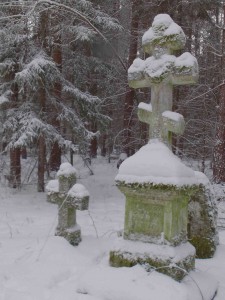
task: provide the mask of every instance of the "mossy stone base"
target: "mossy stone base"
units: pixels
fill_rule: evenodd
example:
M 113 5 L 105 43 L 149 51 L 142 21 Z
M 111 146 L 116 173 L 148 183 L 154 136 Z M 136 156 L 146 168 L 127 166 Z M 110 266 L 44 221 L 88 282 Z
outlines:
M 175 246 L 186 240 L 186 234 L 189 242 L 196 248 L 196 258 L 212 258 L 219 242 L 217 228 L 217 211 L 215 202 L 210 189 L 210 184 L 206 185 L 201 184 L 197 185 L 187 186 L 183 188 L 178 188 L 174 186 L 145 184 L 145 185 L 132 184 L 127 185 L 122 182 L 117 182 L 118 187 L 126 195 L 126 206 L 124 232 L 124 238 L 130 240 L 136 240 L 159 244 L 163 241 L 161 234 L 163 231 L 164 242 Z M 153 224 L 153 217 L 155 218 Z
M 209 238 L 202 236 L 192 236 L 189 240 L 189 241 L 196 249 L 196 257 L 201 259 L 212 258 L 214 255 L 216 250 L 216 246 L 215 242 L 213 238 Z
M 175 188 L 169 185 L 154 186 L 150 184 L 145 186 L 127 186 L 119 183 L 118 187 L 126 195 L 125 221 L 124 228 L 124 239 L 138 241 L 160 244 L 164 243 L 175 246 L 187 240 L 187 225 L 188 207 L 189 193 L 184 189 Z
M 76 246 L 81 242 L 81 231 L 78 225 L 77 225 L 73 228 L 63 229 L 59 229 L 57 228 L 55 235 L 58 236 L 64 237 L 71 245 Z
M 131 267 L 137 264 L 144 265 L 159 272 L 169 276 L 178 281 L 181 281 L 187 273 L 195 268 L 195 250 L 193 246 L 188 243 L 175 247 L 168 246 L 164 245 L 159 246 L 158 244 L 156 249 L 153 244 L 143 243 L 147 248 L 149 245 L 149 253 L 140 247 L 139 251 L 135 252 L 137 249 L 136 244 L 137 242 L 128 241 L 129 245 L 126 251 L 126 246 L 121 249 L 115 249 L 110 252 L 110 265 L 114 267 Z M 175 254 L 171 256 L 171 248 Z M 134 247 L 129 243 L 133 243 Z M 136 250 L 132 250 L 133 247 Z
M 195 193 L 191 195 L 189 202 L 188 211 L 188 239 L 191 244 L 196 248 L 196 257 L 202 259 L 209 258 L 213 257 L 214 254 L 219 241 L 217 229 L 217 210 L 209 187 L 200 186 Z

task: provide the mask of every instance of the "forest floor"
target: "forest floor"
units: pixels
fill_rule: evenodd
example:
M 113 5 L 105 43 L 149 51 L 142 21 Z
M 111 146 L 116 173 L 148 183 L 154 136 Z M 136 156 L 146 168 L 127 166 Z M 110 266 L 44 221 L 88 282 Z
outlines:
M 113 268 L 109 266 L 109 252 L 112 248 L 114 243 L 121 239 L 121 234 L 123 227 L 125 198 L 115 186 L 114 179 L 117 173 L 116 162 L 108 163 L 106 159 L 100 158 L 94 160 L 91 166 L 95 175 L 90 175 L 88 169 L 84 167 L 83 163 L 77 158 L 75 165 L 79 173 L 78 182 L 84 184 L 91 194 L 89 211 L 77 211 L 77 221 L 82 231 L 82 242 L 75 248 L 62 238 L 53 235 L 57 224 L 57 206 L 46 202 L 46 193 L 36 193 L 36 186 L 25 182 L 21 190 L 13 190 L 8 188 L 3 181 L 0 185 L 0 300 L 157 300 L 207 300 L 212 298 L 211 292 L 218 281 L 218 290 L 215 300 L 225 300 L 225 230 L 220 229 L 220 244 L 213 259 L 196 260 L 196 269 L 180 283 L 173 280 L 169 277 L 156 272 L 147 273 L 141 265 L 130 268 Z M 225 206 L 223 201 L 219 203 L 220 216 L 222 216 Z

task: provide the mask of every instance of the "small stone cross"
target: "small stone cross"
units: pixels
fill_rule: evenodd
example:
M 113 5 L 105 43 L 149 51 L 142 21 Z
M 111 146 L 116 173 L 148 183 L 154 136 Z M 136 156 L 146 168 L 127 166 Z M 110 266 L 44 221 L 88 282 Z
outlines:
M 150 126 L 149 131 L 149 135 L 150 139 L 159 139 L 169 146 L 171 146 L 172 138 L 172 133 L 182 134 L 184 130 L 184 121 L 183 116 L 172 111 L 173 85 L 179 85 L 192 84 L 196 82 L 198 78 L 198 66 L 196 58 L 187 52 L 178 57 L 171 54 L 175 51 L 182 49 L 185 43 L 185 36 L 183 30 L 166 14 L 161 14 L 155 17 L 151 28 L 143 35 L 142 42 L 143 48 L 145 52 L 153 55 L 144 60 L 139 58 L 135 59 L 128 71 L 128 78 L 129 86 L 134 88 L 151 87 L 151 104 L 140 103 L 138 109 L 138 114 L 139 120 L 146 123 Z
M 80 226 L 76 222 L 76 209 L 83 210 L 87 210 L 89 201 L 89 194 L 83 185 L 76 183 L 76 170 L 71 164 L 67 163 L 62 163 L 57 174 L 58 179 L 49 181 L 46 187 L 47 193 L 47 199 L 49 202 L 58 204 L 58 223 L 55 234 L 58 236 L 62 236 L 68 240 L 72 245 L 78 245 L 81 240 L 81 233 Z

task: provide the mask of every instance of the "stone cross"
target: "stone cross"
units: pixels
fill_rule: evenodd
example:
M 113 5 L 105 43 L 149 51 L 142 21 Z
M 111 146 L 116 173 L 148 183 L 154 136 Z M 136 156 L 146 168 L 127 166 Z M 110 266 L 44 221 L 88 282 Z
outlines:
M 47 199 L 49 202 L 58 204 L 58 223 L 55 234 L 58 236 L 62 236 L 68 240 L 72 245 L 78 245 L 81 240 L 81 233 L 80 226 L 76 222 L 76 210 L 87 210 L 89 201 L 89 193 L 83 185 L 76 183 L 76 170 L 71 164 L 67 163 L 62 163 L 57 174 L 58 179 L 49 181 L 46 187 L 47 193 Z
M 169 146 L 171 146 L 172 138 L 172 133 L 182 134 L 184 130 L 184 121 L 183 116 L 172 111 L 173 85 L 179 85 L 192 84 L 196 82 L 198 78 L 198 66 L 196 58 L 187 52 L 178 57 L 173 55 L 174 51 L 182 49 L 185 43 L 185 36 L 183 30 L 171 19 L 169 15 L 162 14 L 155 17 L 151 28 L 143 35 L 142 42 L 144 52 L 153 55 L 144 60 L 137 58 L 128 70 L 128 78 L 129 86 L 133 88 L 151 87 L 151 104 L 140 103 L 138 109 L 138 118 L 149 125 L 149 139 L 159 139 Z

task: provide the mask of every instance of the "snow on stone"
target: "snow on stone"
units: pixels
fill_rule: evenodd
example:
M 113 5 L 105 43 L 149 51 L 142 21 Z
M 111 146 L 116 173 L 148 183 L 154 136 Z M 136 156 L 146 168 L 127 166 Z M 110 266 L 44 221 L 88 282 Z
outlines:
M 167 245 L 157 245 L 153 243 L 145 243 L 137 241 L 133 241 L 121 239 L 117 239 L 119 240 L 114 244 L 113 248 L 114 247 L 113 251 L 117 251 L 126 252 L 130 253 L 135 256 L 140 257 L 141 254 L 145 255 L 145 254 L 152 257 L 164 260 L 171 258 L 174 264 L 175 263 L 185 258 L 190 255 L 195 255 L 195 249 L 189 242 L 178 245 L 180 246 L 175 247 Z
M 57 171 L 57 176 L 66 176 L 66 177 L 71 175 L 72 174 L 76 174 L 77 172 L 76 170 L 70 163 L 66 162 L 64 164 L 63 162 L 60 166 L 60 168 L 58 172 Z
M 152 27 L 148 29 L 144 34 L 142 38 L 142 44 L 147 44 L 148 42 L 153 40 L 155 36 L 155 32 L 154 32 Z
M 167 28 L 174 22 L 171 17 L 167 14 L 159 14 L 155 16 L 152 24 L 152 27 L 161 27 L 163 25 Z
M 165 73 L 168 73 L 172 68 L 176 59 L 176 57 L 172 55 L 169 55 L 165 54 L 158 58 L 152 56 L 146 59 L 145 63 L 145 67 L 144 71 L 149 77 L 154 78 L 159 77 Z
M 158 14 L 154 19 L 152 26 L 149 30 L 145 32 L 142 38 L 142 44 L 145 45 L 152 42 L 160 37 L 174 35 L 178 35 L 182 39 L 185 41 L 185 35 L 181 27 L 174 22 L 168 14 Z
M 47 193 L 52 193 L 59 192 L 59 182 L 56 178 L 55 180 L 51 180 L 47 183 L 46 188 Z
M 184 119 L 182 115 L 178 113 L 170 111 L 164 111 L 162 114 L 162 116 L 174 121 L 179 122 L 183 121 Z
M 73 187 L 69 190 L 68 195 L 72 197 L 81 198 L 88 197 L 90 195 L 86 188 L 81 184 L 76 183 Z
M 168 74 L 168 77 L 172 73 L 174 69 L 177 70 L 177 68 L 182 71 L 182 67 L 187 69 L 183 71 L 187 71 L 194 69 L 194 72 L 197 73 L 198 67 L 196 58 L 189 53 L 183 53 L 180 57 L 176 57 L 173 55 L 164 54 L 159 58 L 154 57 L 156 56 L 151 56 L 144 61 L 138 58 L 134 62 L 130 67 L 128 71 L 128 80 L 137 80 L 142 79 L 146 76 L 152 78 L 150 79 L 155 79 L 159 78 Z
M 146 183 L 159 184 L 165 184 L 174 185 L 179 187 L 187 185 L 199 184 L 196 176 L 194 171 L 190 168 L 184 165 L 179 158 L 174 155 L 167 146 L 158 140 L 154 139 L 144 146 L 137 152 L 132 156 L 125 160 L 121 165 L 118 174 L 114 180 L 123 182 L 127 184 L 137 183 L 142 184 Z
M 210 186 L 210 182 L 208 178 L 204 173 L 197 171 L 195 171 L 195 175 L 200 185 L 201 184 L 202 184 L 206 186 Z
M 139 109 L 142 109 L 147 111 L 152 112 L 152 106 L 153 105 L 142 102 L 140 102 L 138 106 Z
M 133 62 L 131 66 L 129 67 L 128 72 L 128 76 L 129 80 L 132 80 L 139 79 L 139 74 L 144 71 L 145 65 L 145 61 L 139 58 L 136 58 Z
M 184 53 L 178 57 L 176 58 L 175 63 L 175 67 L 184 67 L 191 68 L 195 66 L 198 66 L 197 60 L 191 53 L 187 52 Z
M 165 31 L 164 34 L 166 36 L 179 34 L 180 35 L 184 35 L 184 33 L 182 29 L 179 25 L 174 22 L 173 21 Z M 185 36 L 184 37 L 185 39 Z
M 129 73 L 138 72 L 143 71 L 143 70 L 145 66 L 145 61 L 139 58 L 136 58 L 133 62 L 133 64 L 129 67 L 128 72 Z
M 198 72 L 198 64 L 196 58 L 191 54 L 187 52 L 178 57 L 174 56 L 175 55 L 164 54 L 160 57 L 150 56 L 146 60 L 142 60 L 139 58 L 135 59 L 133 63 L 128 70 L 128 81 L 137 80 L 141 80 L 145 78 L 156 79 L 160 78 L 161 76 L 165 76 L 165 77 L 169 76 L 175 72 L 175 74 L 178 70 L 180 74 L 180 72 L 190 72 L 191 69 L 195 76 Z

